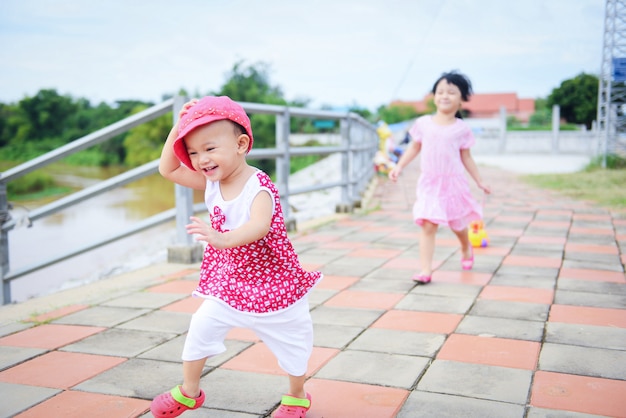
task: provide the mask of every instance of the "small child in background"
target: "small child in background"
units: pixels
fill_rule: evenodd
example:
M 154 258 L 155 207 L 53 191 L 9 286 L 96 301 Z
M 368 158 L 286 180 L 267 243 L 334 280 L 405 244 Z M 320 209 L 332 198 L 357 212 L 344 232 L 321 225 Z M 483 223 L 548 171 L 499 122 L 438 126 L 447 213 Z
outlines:
M 277 357 L 280 366 L 289 376 L 289 394 L 282 397 L 281 405 L 274 413 L 274 418 L 305 417 L 311 403 L 311 397 L 304 389 L 305 375 L 313 344 L 313 330 L 307 295 L 322 277 L 321 272 L 307 272 L 302 268 L 287 234 L 278 192 L 267 174 L 247 164 L 246 156 L 252 147 L 253 137 L 250 121 L 243 108 L 226 96 L 216 97 L 208 96 L 188 102 L 181 111 L 179 122 L 173 126 L 163 147 L 159 170 L 164 177 L 178 184 L 205 192 L 205 200 L 210 216 L 210 225 L 193 216 L 186 230 L 207 244 L 201 267 L 199 284 L 193 294 L 205 299 L 192 317 L 183 351 L 183 383 L 153 400 L 150 408 L 155 417 L 175 417 L 186 411 L 199 408 L 205 402 L 205 393 L 200 387 L 200 378 L 207 359 L 225 351 L 224 340 L 229 330 L 234 327 L 251 328 Z
M 482 208 L 472 196 L 465 172 L 465 169 L 480 188 L 487 194 L 491 193 L 490 187 L 483 183 L 474 160 L 471 155 L 470 148 L 475 142 L 471 129 L 462 119 L 460 111 L 462 102 L 467 101 L 472 93 L 471 83 L 467 77 L 457 72 L 449 72 L 442 75 L 435 83 L 432 89 L 437 113 L 419 117 L 408 132 L 412 140 L 396 165 L 389 173 L 389 178 L 395 182 L 404 168 L 421 152 L 421 173 L 418 181 L 416 193 L 417 198 L 413 208 L 413 216 L 416 223 L 422 227 L 420 238 L 420 261 L 421 271 L 413 276 L 413 280 L 422 284 L 430 283 L 433 269 L 432 264 L 436 233 L 440 225 L 449 226 L 459 240 L 461 247 L 461 265 L 464 270 L 473 268 L 474 258 L 473 250 L 468 237 L 468 225 L 473 220 L 482 219 Z

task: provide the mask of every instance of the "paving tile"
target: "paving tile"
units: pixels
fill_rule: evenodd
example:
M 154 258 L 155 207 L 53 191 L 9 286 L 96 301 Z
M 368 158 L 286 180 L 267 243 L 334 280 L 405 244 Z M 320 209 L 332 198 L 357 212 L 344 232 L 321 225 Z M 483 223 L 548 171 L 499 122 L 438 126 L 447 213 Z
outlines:
M 531 276 L 526 276 L 515 274 L 506 274 L 497 272 L 489 282 L 489 285 L 528 288 L 554 289 L 556 284 L 556 278 L 551 277 Z
M 101 372 L 124 362 L 125 358 L 78 353 L 71 353 L 54 351 L 25 362 L 6 370 L 0 372 L 0 381 L 8 383 L 16 383 L 24 385 L 38 386 L 61 389 L 67 389 Z
M 326 324 L 314 324 L 314 345 L 320 347 L 324 347 L 341 349 L 345 347 L 361 333 L 365 329 L 361 327 Z
M 393 293 L 368 292 L 349 290 L 343 290 L 328 300 L 324 305 L 330 307 L 344 307 L 370 309 L 379 309 L 383 310 L 392 308 L 398 301 L 402 299 L 402 295 Z
M 468 297 L 447 297 L 435 295 L 407 294 L 395 307 L 395 309 L 404 310 L 410 310 L 430 312 L 448 313 L 455 314 L 465 314 L 472 306 L 474 302 L 474 298 Z
M 428 369 L 417 385 L 417 389 L 422 391 L 463 396 L 473 398 L 505 402 L 524 405 L 531 385 L 532 372 L 528 370 L 475 364 L 443 360 L 435 360 Z
M 188 313 L 171 312 L 160 310 L 156 310 L 140 317 L 129 321 L 116 327 L 119 329 L 123 329 L 147 331 L 162 332 L 177 334 L 187 332 L 191 317 Z
M 35 348 L 31 348 L 8 346 L 0 346 L 0 371 L 8 368 L 32 358 L 40 355 L 46 352 L 46 349 Z
M 438 270 L 433 273 L 433 283 L 443 283 L 458 284 L 474 286 L 482 286 L 488 283 L 492 277 L 492 274 L 473 271 L 467 271 L 463 270 L 459 271 L 452 271 Z
M 618 294 L 600 294 L 577 291 L 571 291 L 558 289 L 555 293 L 555 297 L 554 304 L 571 305 L 619 309 L 625 307 L 626 298 L 624 295 Z
M 602 281 L 612 282 L 626 284 L 626 277 L 623 272 L 614 272 L 603 270 L 572 268 L 562 268 L 558 279 L 575 279 L 579 280 Z
M 353 257 L 364 257 L 385 258 L 387 259 L 395 257 L 402 252 L 398 250 L 389 249 L 371 248 L 357 248 L 346 255 Z
M 220 366 L 225 369 L 257 373 L 275 374 L 287 376 L 287 373 L 281 369 L 275 356 L 264 343 L 257 343 L 244 350 Z M 314 347 L 309 361 L 307 371 L 307 375 L 312 375 L 340 351 L 339 350 L 330 348 L 318 347 Z
M 195 313 L 204 300 L 203 298 L 190 296 L 172 303 L 161 308 L 164 311 L 184 313 L 191 314 Z
M 599 281 L 580 280 L 570 279 L 558 280 L 557 286 L 558 290 L 562 290 L 594 293 L 620 295 L 626 295 L 626 286 L 620 283 Z
M 567 243 L 565 246 L 565 250 L 566 254 L 570 253 L 585 254 L 602 254 L 619 255 L 619 249 L 614 245 L 592 245 L 572 243 Z
M 547 319 L 550 305 L 544 304 L 490 300 L 479 299 L 472 307 L 470 311 L 470 315 L 501 318 L 515 319 L 535 321 L 544 321 Z
M 371 328 L 366 330 L 355 340 L 349 344 L 348 349 L 355 350 L 370 351 L 383 353 L 411 355 L 426 357 L 433 357 L 441 347 L 445 340 L 445 335 L 432 333 L 415 332 L 399 330 L 382 329 Z
M 536 366 L 541 345 L 537 342 L 460 334 L 451 334 L 444 343 L 437 355 L 437 359 L 442 360 L 447 360 L 523 369 L 534 370 Z
M 397 388 L 376 386 L 364 384 L 316 378 L 311 378 L 306 384 L 306 390 L 312 393 L 313 399 L 311 408 L 307 414 L 307 418 L 346 418 L 350 417 L 369 418 L 394 418 L 409 394 L 407 390 Z
M 177 280 L 171 281 L 151 287 L 145 290 L 149 292 L 164 293 L 169 293 L 189 295 L 195 290 L 198 284 L 198 279 L 194 280 Z
M 288 389 L 288 378 L 281 375 L 263 374 L 237 371 L 218 368 L 207 373 L 201 380 L 201 388 L 212 395 L 207 397 L 204 407 L 209 408 L 231 410 L 235 409 L 239 412 L 250 413 L 258 417 L 266 416 L 279 405 L 282 394 Z M 305 390 L 310 391 L 309 387 L 305 384 Z
M 467 334 L 480 336 L 504 338 L 539 342 L 542 341 L 544 332 L 544 322 L 514 319 L 487 317 L 467 315 L 463 319 L 455 331 L 460 334 Z
M 316 289 L 322 289 L 343 290 L 348 288 L 358 281 L 359 279 L 358 277 L 350 276 L 336 276 L 328 275 L 324 274 L 324 278 L 316 285 Z
M 67 351 L 125 357 L 134 357 L 165 342 L 175 337 L 175 334 L 111 328 L 105 331 L 62 348 Z
M 107 301 L 100 305 L 104 306 L 115 307 L 121 307 L 141 309 L 141 308 L 150 309 L 155 309 L 172 303 L 185 297 L 184 295 L 173 293 L 169 293 L 149 291 L 145 291 L 143 292 L 138 292 L 130 295 L 126 295 L 118 298 Z
M 312 289 L 312 291 L 308 294 L 308 298 L 309 308 L 312 309 L 324 304 L 325 302 L 338 293 L 338 291 L 334 290 L 330 290 L 320 289 L 316 287 Z
M 31 322 L 35 322 L 39 323 L 46 322 L 59 318 L 72 313 L 80 311 L 89 307 L 88 305 L 78 304 L 76 305 L 71 305 L 63 307 L 44 313 L 31 316 L 25 321 Z
M 96 306 L 79 311 L 54 320 L 52 324 L 82 325 L 100 327 L 111 327 L 130 320 L 142 315 L 150 311 L 147 309 L 139 309 L 119 307 L 110 307 Z
M 36 326 L 32 323 L 28 322 L 12 322 L 14 321 L 8 322 L 3 322 L 5 323 L 0 322 L 0 337 L 2 337 L 22 331 Z
M 50 349 L 55 349 L 104 331 L 107 328 L 99 327 L 47 324 L 43 324 L 2 338 L 0 338 L 0 346 L 9 346 Z
M 626 329 L 609 326 L 600 326 L 573 324 L 553 322 L 546 323 L 545 342 L 588 347 L 604 348 L 615 350 L 626 350 Z
M 367 327 L 382 315 L 386 311 L 382 310 L 350 309 L 349 308 L 320 306 L 312 310 L 311 314 L 314 324 L 325 324 L 351 326 L 363 327 Z
M 552 409 L 536 408 L 532 407 L 528 408 L 528 412 L 525 418 L 602 418 L 601 416 L 593 414 L 578 413 L 578 412 L 559 410 Z
M 558 322 L 574 324 L 581 324 L 602 326 L 613 327 L 626 328 L 626 315 L 624 309 L 612 309 L 563 305 L 553 304 L 550 310 L 549 321 L 554 322 Z
M 375 323 L 370 326 L 373 328 L 379 328 L 418 332 L 447 334 L 453 332 L 461 320 L 463 315 L 431 312 L 424 312 L 404 310 L 390 310 L 381 316 Z
M 28 409 L 61 392 L 59 389 L 46 388 L 16 384 L 0 382 L 0 390 L 3 400 L 11 399 L 7 401 L 0 402 L 0 416 L 5 417 L 15 417 L 19 413 Z
M 430 295 L 434 296 L 449 297 L 469 298 L 473 299 L 477 297 L 483 288 L 482 286 L 448 283 L 430 282 L 432 283 L 426 286 L 418 285 L 412 289 L 411 294 Z
M 539 359 L 539 368 L 540 370 L 613 379 L 623 379 L 626 374 L 626 351 L 622 351 L 560 344 L 544 343 L 542 347 Z
M 567 237 L 552 237 L 530 236 L 523 236 L 519 238 L 518 243 L 525 244 L 552 244 L 561 246 L 566 245 Z
M 562 261 L 561 257 L 536 257 L 528 256 L 510 255 L 505 257 L 503 261 L 503 265 L 508 266 L 526 266 L 552 268 L 560 268 Z
M 65 391 L 19 415 L 19 418 L 37 418 L 46 416 L 50 416 L 51 411 L 55 412 L 56 416 L 67 418 L 82 418 L 86 417 L 93 418 L 128 417 L 136 416 L 136 414 L 149 410 L 150 402 L 145 400 L 105 395 L 76 391 Z
M 409 396 L 396 418 L 430 418 L 434 417 L 441 418 L 476 417 L 485 418 L 524 417 L 525 409 L 523 405 L 518 405 L 502 402 L 451 395 L 418 391 L 413 391 Z
M 401 270 L 393 270 L 396 274 L 393 275 L 391 279 L 379 277 L 378 273 L 383 271 L 390 272 L 391 270 L 386 270 L 380 269 L 372 272 L 349 288 L 353 291 L 388 293 L 396 293 L 402 295 L 406 293 L 416 285 L 411 279 L 413 271 L 403 274 L 399 274 Z M 389 276 L 388 272 L 384 275 Z
M 482 299 L 517 302 L 528 302 L 532 303 L 549 304 L 553 302 L 554 292 L 552 289 L 541 289 L 521 287 L 501 286 L 489 285 L 484 287 L 479 296 Z
M 394 354 L 368 352 L 351 350 L 344 350 L 339 353 L 326 364 L 314 377 L 319 378 L 395 387 L 407 389 L 413 386 L 417 378 L 429 363 L 429 358 Z
M 552 278 L 556 279 L 559 274 L 559 269 L 557 268 L 538 267 L 530 265 L 521 266 L 513 265 L 502 265 L 498 270 L 499 274 L 508 275 L 512 275 L 528 277 Z
M 538 371 L 535 376 L 531 394 L 530 404 L 534 407 L 546 408 L 552 410 L 557 409 L 561 410 L 615 417 L 623 416 L 626 409 L 626 399 L 623 395 L 626 391 L 626 381 L 605 379 L 550 372 Z

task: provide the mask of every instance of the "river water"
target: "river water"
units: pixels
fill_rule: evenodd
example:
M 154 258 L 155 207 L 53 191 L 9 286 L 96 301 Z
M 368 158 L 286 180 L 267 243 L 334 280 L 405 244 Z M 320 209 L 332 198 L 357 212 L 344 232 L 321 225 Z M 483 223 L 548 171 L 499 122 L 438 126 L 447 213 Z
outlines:
M 47 217 L 34 221 L 31 227 L 27 226 L 27 211 L 50 202 L 52 199 L 13 203 L 12 217 L 22 220 L 17 227 L 9 232 L 9 258 L 11 270 L 16 270 L 36 262 L 43 261 L 122 231 L 142 220 L 174 206 L 174 184 L 155 174 L 121 188 L 113 190 Z M 11 286 L 12 301 L 20 301 L 139 268 L 154 262 L 166 260 L 167 247 L 175 242 L 175 223 L 171 221 L 72 258 L 55 264 L 12 281 Z M 80 189 L 117 174 L 124 170 L 111 168 L 82 168 L 60 165 L 52 165 L 49 171 L 60 184 Z M 196 193 L 193 200 L 202 201 L 202 193 Z

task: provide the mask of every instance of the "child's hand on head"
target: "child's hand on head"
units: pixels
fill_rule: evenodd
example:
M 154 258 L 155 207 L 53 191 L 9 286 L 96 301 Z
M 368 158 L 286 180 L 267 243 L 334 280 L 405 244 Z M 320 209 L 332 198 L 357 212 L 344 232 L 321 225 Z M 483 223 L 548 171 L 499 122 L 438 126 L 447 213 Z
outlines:
M 179 119 L 188 112 L 189 109 L 196 104 L 199 100 L 200 99 L 194 98 L 184 104 L 181 109 L 179 113 Z
M 196 240 L 199 241 L 204 241 L 216 249 L 222 249 L 226 248 L 225 235 L 217 231 L 199 218 L 190 216 L 191 224 L 186 225 L 187 233 L 197 235 Z

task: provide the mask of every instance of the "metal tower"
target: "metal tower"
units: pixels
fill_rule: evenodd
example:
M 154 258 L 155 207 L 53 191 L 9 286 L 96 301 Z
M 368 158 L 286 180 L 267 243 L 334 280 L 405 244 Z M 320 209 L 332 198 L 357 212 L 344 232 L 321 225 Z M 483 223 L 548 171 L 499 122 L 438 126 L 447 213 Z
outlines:
M 603 166 L 606 166 L 606 158 L 607 154 L 625 153 L 626 149 L 626 7 L 626 0 L 606 0 L 601 73 L 599 79 L 598 114 L 597 118 L 600 143 L 602 147 L 603 161 Z

